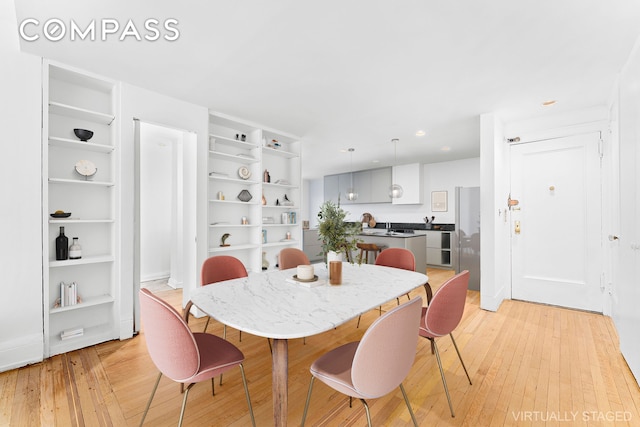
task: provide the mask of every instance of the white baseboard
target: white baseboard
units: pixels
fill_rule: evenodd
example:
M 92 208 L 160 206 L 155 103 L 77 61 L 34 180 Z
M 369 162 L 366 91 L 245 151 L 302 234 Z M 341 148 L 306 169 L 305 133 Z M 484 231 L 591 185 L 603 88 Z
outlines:
M 172 278 L 169 278 L 168 281 L 168 285 L 174 289 L 184 288 L 183 287 L 183 282 L 181 281 L 176 280 Z
M 44 346 L 44 339 L 42 334 L 33 334 L 15 340 L 7 341 L 0 343 L 0 372 L 18 368 L 29 364 L 41 362 L 43 360 Z

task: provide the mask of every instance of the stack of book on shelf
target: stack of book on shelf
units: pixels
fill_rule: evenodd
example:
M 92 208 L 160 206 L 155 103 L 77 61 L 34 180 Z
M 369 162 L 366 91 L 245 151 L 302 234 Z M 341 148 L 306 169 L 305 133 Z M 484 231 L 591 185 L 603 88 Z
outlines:
M 63 340 L 81 336 L 83 335 L 83 328 L 79 328 L 75 329 L 65 330 L 61 332 L 61 339 Z
M 61 282 L 60 285 L 60 302 L 59 306 L 62 307 L 76 305 L 79 301 L 76 282 L 67 283 Z

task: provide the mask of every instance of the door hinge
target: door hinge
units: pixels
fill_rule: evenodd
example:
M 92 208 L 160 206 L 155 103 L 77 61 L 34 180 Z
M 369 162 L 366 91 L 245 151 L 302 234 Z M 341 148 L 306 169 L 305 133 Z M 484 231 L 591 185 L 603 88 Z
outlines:
M 600 159 L 602 159 L 604 154 L 603 152 L 604 146 L 603 148 L 604 142 L 602 138 L 600 138 L 598 144 L 598 151 Z

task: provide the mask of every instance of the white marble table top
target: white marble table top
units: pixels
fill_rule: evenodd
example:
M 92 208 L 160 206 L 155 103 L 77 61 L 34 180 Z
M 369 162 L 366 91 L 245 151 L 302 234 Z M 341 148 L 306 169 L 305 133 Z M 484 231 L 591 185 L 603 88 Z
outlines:
M 289 281 L 296 272 L 295 268 L 288 270 L 250 273 L 248 277 L 221 282 L 199 288 L 191 293 L 192 303 L 213 318 L 229 326 L 257 336 L 280 339 L 300 338 L 324 332 L 379 306 L 426 283 L 429 279 L 425 274 L 388 267 L 343 263 L 342 285 L 329 285 L 327 277 L 327 270 L 324 263 L 314 264 L 315 273 L 324 284 L 311 288 Z

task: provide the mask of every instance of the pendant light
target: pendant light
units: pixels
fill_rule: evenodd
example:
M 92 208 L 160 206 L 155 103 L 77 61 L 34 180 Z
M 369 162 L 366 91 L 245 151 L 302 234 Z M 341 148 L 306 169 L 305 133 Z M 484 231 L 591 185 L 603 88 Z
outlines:
M 349 148 L 348 151 L 350 152 L 351 156 L 350 168 L 351 172 L 351 183 L 350 188 L 347 189 L 346 196 L 347 200 L 351 201 L 355 201 L 357 199 L 358 195 L 353 185 L 353 162 L 352 164 L 353 156 L 353 152 L 356 150 L 353 148 Z
M 389 188 L 389 197 L 394 198 L 398 198 L 402 197 L 403 193 L 403 187 L 398 184 L 396 184 L 392 182 L 392 184 Z M 399 140 L 399 139 L 395 138 L 391 140 L 394 144 L 394 166 L 396 166 L 397 160 L 397 144 Z

